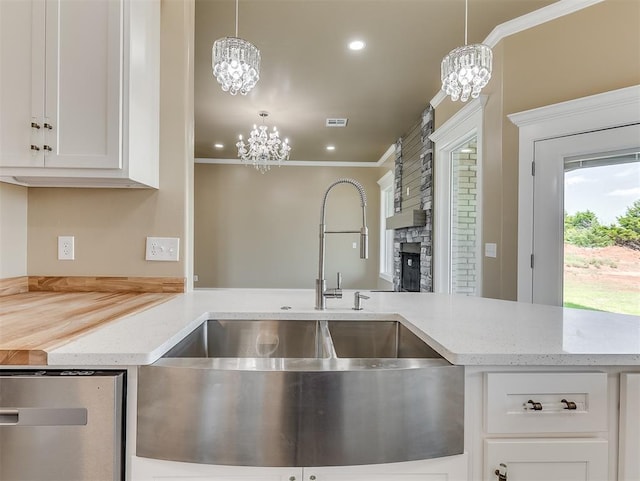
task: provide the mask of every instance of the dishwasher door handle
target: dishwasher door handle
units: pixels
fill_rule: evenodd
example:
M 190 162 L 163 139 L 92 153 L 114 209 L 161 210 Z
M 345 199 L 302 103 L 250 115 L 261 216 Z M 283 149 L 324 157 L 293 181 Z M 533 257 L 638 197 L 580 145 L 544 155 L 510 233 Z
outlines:
M 0 408 L 0 426 L 56 426 L 87 425 L 87 408 Z
M 17 425 L 19 418 L 19 410 L 15 409 L 0 409 L 0 426 L 5 425 Z

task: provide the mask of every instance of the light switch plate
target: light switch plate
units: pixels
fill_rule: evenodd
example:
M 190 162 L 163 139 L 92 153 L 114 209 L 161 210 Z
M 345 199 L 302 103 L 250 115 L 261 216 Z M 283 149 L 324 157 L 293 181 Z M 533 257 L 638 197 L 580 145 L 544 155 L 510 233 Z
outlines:
M 497 244 L 495 243 L 485 243 L 485 257 L 496 258 L 497 256 Z
M 149 261 L 179 261 L 179 238 L 151 237 L 146 237 L 146 254 L 145 259 Z

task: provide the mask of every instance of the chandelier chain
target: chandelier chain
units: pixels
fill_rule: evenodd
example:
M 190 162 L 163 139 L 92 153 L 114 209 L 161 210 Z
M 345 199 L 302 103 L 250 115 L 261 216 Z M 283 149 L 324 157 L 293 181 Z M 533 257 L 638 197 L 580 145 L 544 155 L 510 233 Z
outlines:
M 468 43 L 468 0 L 465 0 L 465 45 L 469 44 Z

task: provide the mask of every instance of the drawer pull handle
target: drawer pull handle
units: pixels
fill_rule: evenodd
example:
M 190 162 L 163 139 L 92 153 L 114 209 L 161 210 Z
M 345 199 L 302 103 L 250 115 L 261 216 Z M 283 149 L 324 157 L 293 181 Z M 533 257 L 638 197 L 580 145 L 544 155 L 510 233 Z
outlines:
M 532 400 L 528 400 L 527 403 L 531 406 L 527 406 L 525 405 L 528 409 L 536 411 L 541 411 L 543 410 L 542 403 L 536 402 L 535 402 Z
M 35 151 L 39 151 L 41 149 L 37 146 L 32 144 L 31 147 L 30 145 L 31 150 Z
M 41 128 L 39 124 L 35 122 L 31 122 L 31 127 L 35 129 L 39 129 Z
M 494 472 L 497 477 L 499 481 L 507 481 L 507 468 L 505 464 L 504 463 L 500 463 L 499 468 L 494 471 L 496 472 Z
M 577 410 L 577 403 L 563 399 L 559 403 L 555 403 L 551 402 L 547 403 L 536 402 L 532 400 L 527 401 L 523 406 L 525 410 L 530 411 L 552 411 L 573 410 Z
M 44 123 L 44 128 L 49 129 L 47 130 L 51 130 L 53 129 L 52 125 L 47 122 Z

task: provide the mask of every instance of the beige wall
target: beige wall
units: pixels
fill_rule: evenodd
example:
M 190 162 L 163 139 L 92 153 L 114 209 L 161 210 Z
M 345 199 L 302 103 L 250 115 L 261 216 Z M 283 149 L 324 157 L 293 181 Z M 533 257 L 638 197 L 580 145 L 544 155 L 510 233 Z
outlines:
M 0 279 L 23 276 L 27 275 L 27 188 L 4 183 L 0 183 Z
M 327 235 L 326 277 L 330 287 L 335 286 L 336 271 L 342 271 L 344 288 L 377 288 L 378 274 L 379 187 L 376 182 L 382 175 L 377 168 L 277 167 L 263 175 L 251 167 L 236 165 L 196 164 L 195 169 L 195 273 L 200 277 L 196 287 L 243 287 L 314 288 L 318 267 L 318 238 L 321 204 L 324 192 L 331 183 L 340 178 L 353 178 L 363 184 L 368 198 L 367 221 L 370 235 L 369 244 L 370 253 L 368 261 L 359 259 L 359 250 L 352 248 L 352 242 L 359 242 L 359 234 Z M 332 189 L 327 201 L 326 222 L 328 230 L 360 229 L 361 217 L 359 195 L 353 186 L 342 184 Z
M 193 153 L 193 1 L 162 0 L 161 23 L 160 190 L 37 188 L 28 189 L 28 275 L 185 276 L 190 269 L 189 200 Z M 144 260 L 146 236 L 181 237 L 180 262 L 149 262 Z M 57 235 L 75 235 L 76 261 L 57 261 Z
M 508 114 L 633 85 L 640 84 L 640 43 L 637 38 L 640 27 L 640 3 L 636 0 L 608 0 L 590 7 L 506 38 L 494 48 L 494 75 L 484 92 L 489 95 L 484 117 L 483 188 L 483 242 L 496 242 L 498 246 L 498 259 L 483 258 L 483 296 L 515 300 L 517 296 L 517 239 L 518 129 L 506 118 Z M 446 99 L 436 109 L 435 120 L 437 129 L 464 105 Z

